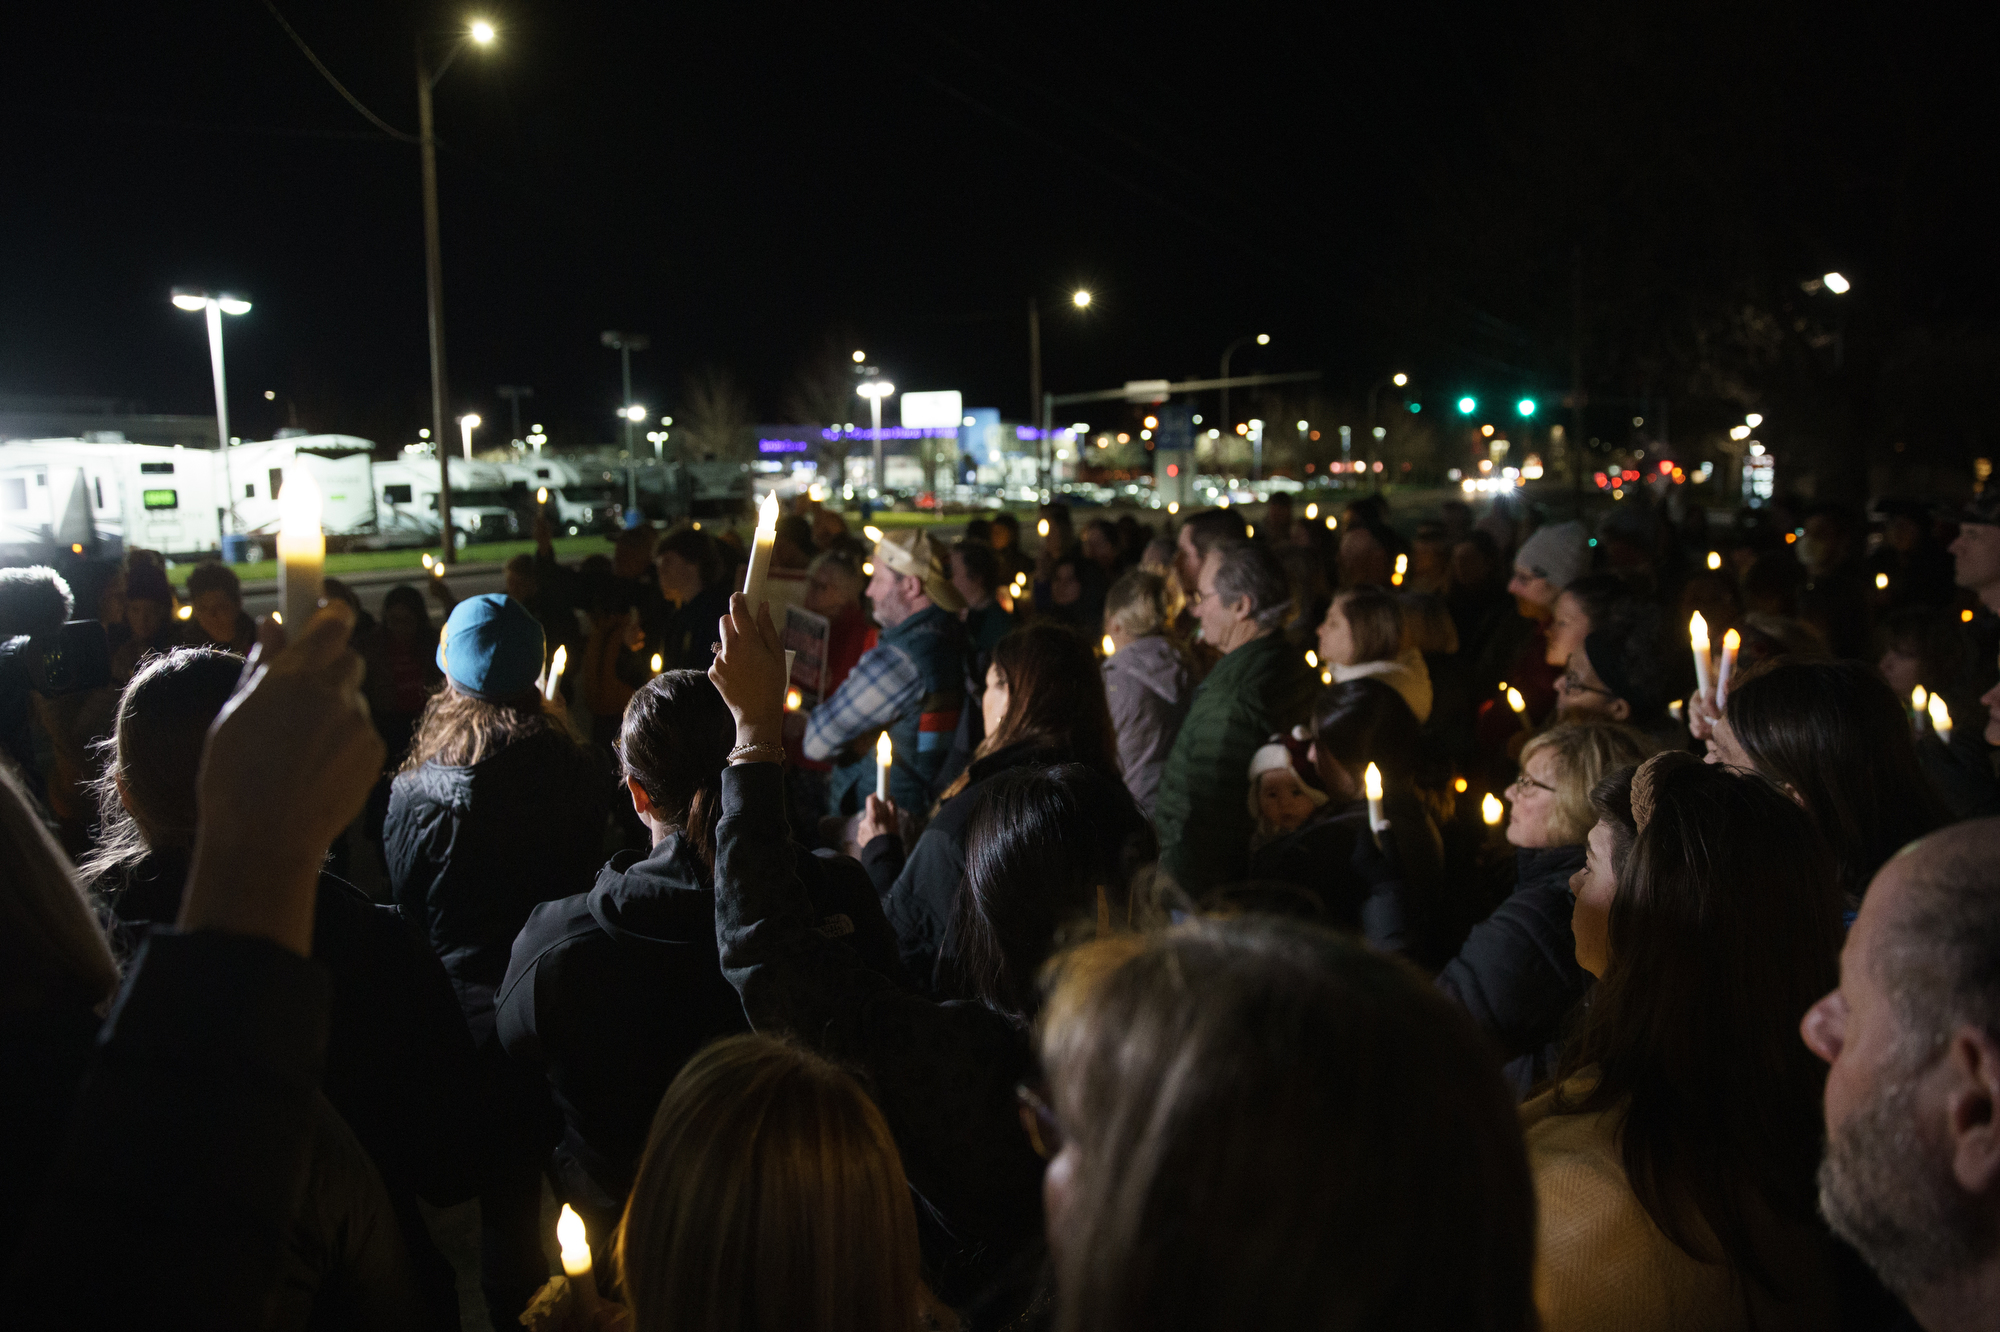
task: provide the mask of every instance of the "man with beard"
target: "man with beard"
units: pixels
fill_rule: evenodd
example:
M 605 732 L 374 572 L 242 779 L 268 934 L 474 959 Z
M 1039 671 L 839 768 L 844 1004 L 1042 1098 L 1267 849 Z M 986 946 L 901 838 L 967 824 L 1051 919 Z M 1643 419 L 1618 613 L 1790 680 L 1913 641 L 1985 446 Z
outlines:
M 1875 877 L 1842 951 L 1840 986 L 1811 1008 L 1801 1024 L 1806 1043 L 1830 1064 L 1824 1102 L 1828 1143 L 1820 1174 L 1822 1212 L 1833 1229 L 1853 1245 L 1928 1332 L 1961 1332 L 1994 1326 L 2000 1303 L 2000 892 L 2000 818 L 1957 824 L 1923 839 L 1887 863 Z

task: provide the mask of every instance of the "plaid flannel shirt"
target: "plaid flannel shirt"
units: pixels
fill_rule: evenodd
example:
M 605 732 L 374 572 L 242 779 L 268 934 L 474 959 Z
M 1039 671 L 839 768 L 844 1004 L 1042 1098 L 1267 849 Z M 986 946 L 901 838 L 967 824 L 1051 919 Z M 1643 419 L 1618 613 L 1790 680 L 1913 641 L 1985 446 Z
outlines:
M 836 691 L 810 713 L 803 743 L 805 757 L 823 762 L 835 759 L 852 742 L 884 729 L 921 703 L 923 688 L 921 672 L 912 657 L 902 647 L 882 643 L 863 655 Z

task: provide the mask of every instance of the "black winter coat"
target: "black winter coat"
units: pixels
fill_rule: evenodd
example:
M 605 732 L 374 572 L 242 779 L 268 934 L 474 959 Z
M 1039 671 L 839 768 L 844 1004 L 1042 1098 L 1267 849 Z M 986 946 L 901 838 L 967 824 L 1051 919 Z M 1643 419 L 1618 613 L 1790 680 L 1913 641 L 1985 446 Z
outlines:
M 707 869 L 687 839 L 675 832 L 647 853 L 622 852 L 603 868 L 590 892 L 537 906 L 519 935 L 497 1003 L 497 1035 L 510 1056 L 545 1072 L 565 1124 L 554 1154 L 559 1194 L 582 1213 L 593 1235 L 609 1235 L 622 1213 L 655 1111 L 669 1084 L 695 1052 L 718 1037 L 750 1030 L 739 996 L 722 973 L 715 932 L 715 899 Z M 845 938 L 877 965 L 896 966 L 893 943 L 872 886 L 851 859 L 818 857 L 794 846 L 793 864 L 812 897 L 821 933 Z
M 1569 880 L 1585 863 L 1586 850 L 1582 845 L 1517 851 L 1517 888 L 1486 920 L 1474 927 L 1458 953 L 1438 974 L 1435 985 L 1462 1005 L 1510 1063 L 1508 1073 L 1520 1096 L 1552 1071 L 1547 1053 L 1560 1036 L 1565 1018 L 1588 991 L 1592 978 L 1576 963 Z
M 477 1046 L 493 1042 L 493 998 L 506 973 L 513 941 L 535 905 L 578 893 L 595 879 L 615 784 L 609 756 L 549 731 L 520 740 L 470 768 L 428 763 L 395 777 L 384 827 L 386 859 L 396 902 L 419 922 L 451 980 Z
M 983 788 L 993 779 L 1016 768 L 1069 762 L 1069 752 L 1030 741 L 1009 746 L 973 763 L 967 771 L 967 786 L 939 807 L 905 862 L 899 837 L 884 833 L 863 850 L 863 863 L 882 898 L 883 909 L 894 935 L 902 968 L 918 987 L 938 999 L 968 998 L 951 943 L 952 924 L 966 865 L 965 833 Z
M 936 1003 L 909 992 L 870 967 L 854 949 L 817 931 L 814 907 L 798 876 L 785 824 L 781 770 L 774 764 L 752 763 L 725 769 L 716 866 L 716 927 L 724 972 L 737 990 L 755 1030 L 789 1032 L 823 1054 L 860 1069 L 896 1140 L 910 1184 L 920 1198 L 919 1219 L 928 1239 L 929 1270 L 940 1298 L 955 1305 L 1032 1252 L 1042 1239 L 1041 1165 L 1019 1124 L 1015 1087 L 1036 1077 L 1028 1025 L 974 1002 Z
M 1431 868 L 1441 857 L 1436 830 L 1414 797 L 1406 793 L 1384 801 L 1395 872 L 1364 873 L 1363 866 L 1380 860 L 1373 850 L 1365 801 L 1323 805 L 1304 825 L 1261 846 L 1251 857 L 1249 878 L 1290 883 L 1311 890 L 1319 899 L 1326 923 L 1361 934 L 1375 949 L 1399 953 L 1409 951 L 1420 937 L 1429 909 Z M 1357 849 L 1364 838 L 1371 841 L 1357 862 Z

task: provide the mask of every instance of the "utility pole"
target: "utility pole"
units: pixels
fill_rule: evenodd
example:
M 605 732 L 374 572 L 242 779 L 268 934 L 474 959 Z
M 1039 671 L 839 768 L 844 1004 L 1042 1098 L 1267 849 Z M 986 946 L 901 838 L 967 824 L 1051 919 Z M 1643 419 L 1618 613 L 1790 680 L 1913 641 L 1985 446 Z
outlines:
M 1587 398 L 1583 380 L 1582 353 L 1584 333 L 1582 252 L 1580 244 L 1573 247 L 1572 277 L 1572 327 L 1570 417 L 1571 438 L 1564 452 L 1572 474 L 1573 492 L 1579 495 L 1583 492 L 1581 482 L 1585 470 L 1583 451 L 1585 447 L 1584 414 Z
M 1038 427 L 1037 449 L 1038 481 L 1045 490 L 1050 485 L 1050 471 L 1045 432 L 1040 430 L 1039 418 L 1046 415 L 1043 390 L 1041 344 L 1038 297 L 1030 297 L 1028 304 L 1028 325 L 1030 356 L 1030 407 L 1031 419 L 1036 420 Z
M 630 353 L 650 348 L 649 336 L 608 330 L 601 333 L 600 340 L 603 346 L 617 350 L 621 357 L 622 397 L 619 411 L 628 473 L 628 513 L 637 511 L 636 474 L 637 460 L 634 451 L 632 432 L 634 424 L 630 364 Z
M 495 392 L 510 403 L 511 413 L 511 433 L 510 442 L 517 443 L 522 441 L 519 404 L 521 398 L 534 396 L 533 387 L 513 385 L 498 385 Z
M 419 110 L 419 129 L 427 287 L 429 349 L 431 365 L 432 411 L 431 437 L 436 449 L 440 478 L 438 501 L 442 561 L 448 565 L 456 561 L 451 514 L 450 458 L 444 430 L 447 394 L 442 295 L 441 254 L 432 93 L 436 77 L 427 66 L 421 34 L 416 43 L 416 74 Z

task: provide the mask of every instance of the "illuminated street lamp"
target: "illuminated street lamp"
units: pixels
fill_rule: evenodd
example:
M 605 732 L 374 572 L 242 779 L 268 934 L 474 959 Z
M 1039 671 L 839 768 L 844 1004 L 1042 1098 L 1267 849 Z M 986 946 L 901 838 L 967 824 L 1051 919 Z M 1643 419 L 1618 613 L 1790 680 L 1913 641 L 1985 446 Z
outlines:
M 422 37 L 418 39 L 416 50 L 416 75 L 419 116 L 419 138 L 426 263 L 429 342 L 432 385 L 433 438 L 443 439 L 447 398 L 442 298 L 443 294 L 432 93 L 438 82 L 468 44 L 486 48 L 496 40 L 497 32 L 492 22 L 476 18 L 433 69 L 428 64 Z M 438 513 L 441 525 L 442 559 L 448 564 L 456 559 L 451 533 L 448 452 L 438 449 L 439 480 Z
M 1827 290 L 1836 295 L 1845 295 L 1851 288 L 1851 282 L 1841 273 L 1836 271 L 1826 273 L 1821 280 Z
M 1225 347 L 1220 357 L 1218 378 L 1225 381 L 1229 378 L 1231 357 L 1235 351 L 1253 342 L 1260 347 L 1270 345 L 1272 338 L 1267 332 L 1240 337 Z M 1220 413 L 1222 426 L 1226 429 L 1230 427 L 1229 416 L 1229 390 L 1226 384 L 1220 390 Z
M 1092 296 L 1088 290 L 1078 289 L 1072 296 L 1072 304 L 1079 309 L 1087 308 L 1091 304 Z
M 873 439 L 873 486 L 878 493 L 885 488 L 885 464 L 882 434 L 882 400 L 896 391 L 893 383 L 878 378 L 866 380 L 857 387 L 856 393 L 870 401 Z
M 468 413 L 457 419 L 461 432 L 464 457 L 469 463 L 472 459 L 472 432 L 483 424 L 481 417 L 475 413 Z
M 252 307 L 250 302 L 228 295 L 218 295 L 175 289 L 171 294 L 172 304 L 185 312 L 204 312 L 210 350 L 219 443 L 226 503 L 225 532 L 232 533 L 236 530 L 233 482 L 231 478 L 228 452 L 230 443 L 222 328 L 222 315 L 240 316 L 248 313 Z

